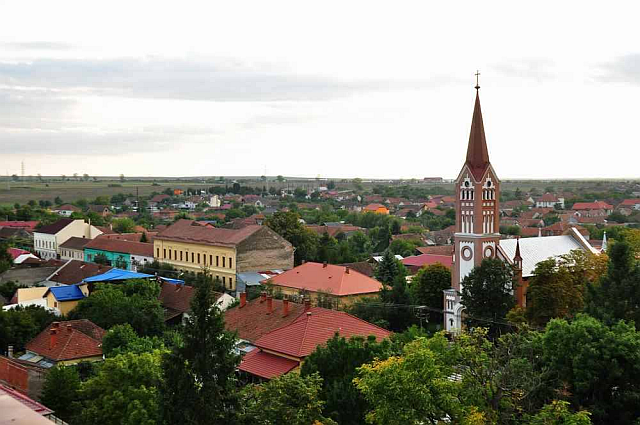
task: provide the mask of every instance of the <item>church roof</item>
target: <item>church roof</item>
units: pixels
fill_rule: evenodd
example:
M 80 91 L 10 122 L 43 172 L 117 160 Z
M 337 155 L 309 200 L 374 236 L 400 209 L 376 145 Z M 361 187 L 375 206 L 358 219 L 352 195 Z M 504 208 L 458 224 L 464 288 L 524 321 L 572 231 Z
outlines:
M 480 180 L 486 170 L 489 166 L 489 158 L 484 129 L 481 109 L 479 97 L 479 93 L 477 93 L 476 97 L 468 146 L 466 160 L 466 164 L 476 180 Z
M 500 241 L 500 246 L 506 254 L 507 258 L 511 259 L 515 257 L 517 247 L 519 247 L 522 258 L 522 273 L 523 277 L 529 277 L 533 275 L 533 271 L 538 263 L 551 257 L 557 257 L 561 255 L 568 254 L 570 251 L 578 249 L 583 250 L 583 248 L 572 235 L 568 235 L 526 238 L 518 239 L 505 239 Z

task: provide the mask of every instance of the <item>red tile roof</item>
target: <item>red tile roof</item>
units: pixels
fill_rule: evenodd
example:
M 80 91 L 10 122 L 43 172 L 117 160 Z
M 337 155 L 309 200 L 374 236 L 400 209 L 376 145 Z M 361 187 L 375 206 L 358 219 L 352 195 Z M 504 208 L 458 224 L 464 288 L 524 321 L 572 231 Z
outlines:
M 376 211 L 379 209 L 388 209 L 384 205 L 376 203 L 372 203 L 364 207 L 363 210 L 368 211 Z
M 85 249 L 90 249 L 101 250 L 111 252 L 125 253 L 129 254 L 149 257 L 153 257 L 153 244 L 149 243 L 134 242 L 130 241 L 107 238 L 97 238 L 85 245 Z
M 120 233 L 107 234 L 103 234 L 98 236 L 97 238 L 103 239 L 122 240 L 134 242 L 139 242 L 145 232 L 149 241 L 150 241 L 157 235 L 158 231 L 145 231 L 143 232 L 130 233 L 126 233 L 118 234 Z
M 31 252 L 29 251 L 17 248 L 8 248 L 7 251 L 11 256 L 13 260 L 15 260 L 21 255 L 27 254 L 31 254 Z
M 61 245 L 60 244 L 60 248 L 72 249 L 77 250 L 82 250 L 90 241 L 91 243 L 91 239 L 79 237 L 71 237 Z
M 105 333 L 103 329 L 86 319 L 76 320 L 52 323 L 25 346 L 26 350 L 56 361 L 62 361 L 102 355 L 102 339 Z M 51 333 L 52 329 L 56 329 L 55 341 L 52 345 L 52 337 Z
M 307 290 L 313 292 L 323 291 L 338 296 L 344 296 L 379 292 L 382 288 L 382 284 L 376 280 L 343 266 L 310 262 L 307 262 L 268 280 L 274 285 Z
M 351 225 L 332 226 L 308 225 L 306 227 L 310 230 L 320 235 L 327 233 L 332 237 L 335 237 L 337 234 L 342 233 L 352 232 L 359 231 L 364 231 L 364 229 L 360 227 Z
M 0 221 L 0 227 L 25 228 L 31 231 L 34 230 L 37 225 L 38 225 L 38 221 Z
M 572 206 L 573 210 L 591 210 L 600 209 L 609 210 L 613 209 L 613 206 L 603 201 L 597 201 L 593 202 L 574 203 L 573 208 Z
M 637 204 L 640 204 L 640 198 L 636 198 L 638 199 L 626 199 L 618 206 L 633 206 Z M 1 222 L 0 224 L 1 226 Z
M 434 264 L 439 263 L 450 269 L 452 268 L 453 258 L 452 256 L 446 255 L 424 254 L 419 255 L 407 257 L 400 261 L 406 266 L 419 267 L 427 266 Z
M 354 336 L 366 336 L 373 335 L 379 340 L 386 338 L 392 334 L 388 331 L 344 312 L 315 307 L 308 312 L 301 314 L 293 323 L 275 330 L 259 338 L 254 344 L 260 348 L 299 358 L 305 357 L 312 353 L 319 345 L 323 345 L 337 333 L 347 338 Z
M 253 342 L 269 332 L 273 330 L 292 323 L 304 310 L 304 305 L 289 301 L 289 314 L 283 318 L 283 300 L 272 299 L 273 312 L 268 314 L 266 301 L 262 302 L 259 298 L 248 302 L 242 309 L 238 306 L 230 309 L 224 312 L 226 329 L 237 332 L 239 338 L 248 341 Z
M 258 376 L 262 378 L 269 379 L 285 374 L 298 366 L 299 362 L 294 360 L 264 352 L 258 348 L 255 348 L 244 356 L 240 365 L 239 370 Z
M 423 254 L 445 255 L 449 256 L 453 255 L 454 249 L 454 245 L 440 245 L 438 246 L 417 247 L 416 250 Z
M 538 202 L 557 202 L 559 201 L 558 197 L 554 194 L 548 193 L 548 192 L 535 200 Z
M 235 246 L 257 231 L 263 226 L 253 225 L 247 226 L 240 229 L 229 229 L 205 227 L 192 220 L 181 219 L 157 235 L 156 238 L 162 240 L 172 240 L 195 243 L 230 246 Z

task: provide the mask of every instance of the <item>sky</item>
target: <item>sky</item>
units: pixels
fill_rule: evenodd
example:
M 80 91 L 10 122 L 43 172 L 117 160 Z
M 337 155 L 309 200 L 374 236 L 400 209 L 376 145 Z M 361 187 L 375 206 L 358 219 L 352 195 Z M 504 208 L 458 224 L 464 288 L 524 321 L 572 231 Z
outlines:
M 0 3 L 0 174 L 18 174 L 23 160 L 26 175 L 60 175 L 191 176 L 252 175 L 359 178 L 455 178 L 464 161 L 475 95 L 475 70 L 480 70 L 480 94 L 490 158 L 499 178 L 639 178 L 640 149 L 640 4 L 636 2 L 540 1 L 536 2 L 324 1 L 99 2 L 20 1 Z

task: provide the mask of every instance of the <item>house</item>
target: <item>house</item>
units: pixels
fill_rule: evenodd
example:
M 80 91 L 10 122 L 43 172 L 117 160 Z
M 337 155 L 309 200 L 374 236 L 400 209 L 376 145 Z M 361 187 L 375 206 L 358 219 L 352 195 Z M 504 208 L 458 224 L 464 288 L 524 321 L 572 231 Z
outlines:
M 109 206 L 105 205 L 89 205 L 87 208 L 86 212 L 92 212 L 97 214 L 103 217 L 105 217 L 111 213 Z
M 560 221 L 553 224 L 554 225 L 547 226 L 541 229 L 541 236 L 559 236 L 564 234 L 574 228 L 584 237 L 588 239 L 589 237 L 589 233 L 587 229 L 581 226 L 575 226 L 569 223 Z
M 123 233 L 103 234 L 98 236 L 97 238 L 106 239 L 117 240 L 121 240 L 135 242 L 141 242 L 143 235 L 145 235 L 149 243 L 152 242 L 153 238 L 157 235 L 158 231 L 137 231 L 134 233 Z
M 48 276 L 44 280 L 44 282 L 52 282 L 69 285 L 77 284 L 83 281 L 84 279 L 104 273 L 112 269 L 112 267 L 104 265 L 75 260 L 68 260 L 60 265 Z
M 401 260 L 402 264 L 408 268 L 412 275 L 417 274 L 420 269 L 427 266 L 439 263 L 451 270 L 452 269 L 453 255 L 422 254 L 414 256 L 406 257 Z
M 176 196 L 180 196 L 184 194 L 184 191 L 180 189 L 174 189 L 173 194 Z
M 161 280 L 161 291 L 159 296 L 159 300 L 164 309 L 165 317 L 165 323 L 170 324 L 179 324 L 189 317 L 190 306 L 191 300 L 195 292 L 196 288 L 179 283 L 174 283 Z M 217 292 L 213 293 L 216 298 L 215 304 L 222 312 L 235 302 L 235 298 L 227 294 Z
M 348 238 L 357 232 L 365 232 L 365 229 L 360 227 L 346 224 L 339 223 L 330 225 L 329 226 L 327 222 L 325 225 L 306 225 L 305 227 L 312 231 L 320 236 L 327 234 L 331 237 L 336 237 L 341 234 L 345 237 Z
M 67 241 L 60 245 L 59 249 L 60 253 L 60 258 L 63 260 L 84 260 L 84 247 L 93 240 L 81 237 L 70 237 Z
M 109 261 L 109 265 L 122 269 L 137 271 L 138 268 L 154 261 L 153 254 L 153 244 L 149 243 L 136 242 L 107 238 L 102 238 L 98 237 L 87 244 L 84 248 L 84 260 L 88 262 L 95 262 L 96 256 L 103 255 Z
M 386 206 L 377 203 L 373 203 L 366 206 L 361 210 L 364 212 L 369 212 L 388 215 L 389 211 Z
M 560 198 L 553 194 L 547 192 L 542 196 L 535 199 L 535 208 L 555 208 L 556 205 L 560 205 L 560 209 L 564 209 L 564 198 Z
M 236 273 L 274 269 L 289 269 L 293 267 L 293 246 L 267 226 L 252 225 L 237 229 L 214 228 L 201 225 L 194 221 L 181 219 L 154 237 L 154 259 L 171 265 L 181 270 L 199 272 L 205 269 L 221 281 L 224 286 L 230 290 L 235 290 Z
M 287 300 L 275 300 L 265 295 L 248 303 L 243 296 L 238 306 L 225 312 L 225 321 L 227 329 L 237 332 L 242 341 L 241 346 L 245 354 L 238 369 L 251 377 L 259 379 L 271 379 L 297 369 L 305 358 L 319 346 L 323 345 L 336 334 L 348 338 L 355 336 L 367 337 L 371 335 L 379 341 L 390 336 L 390 332 L 346 313 L 317 307 L 311 307 L 310 301 L 300 305 Z
M 440 245 L 438 246 L 417 247 L 416 250 L 421 254 L 426 254 L 443 255 L 447 256 L 449 255 L 453 255 L 454 247 L 453 245 Z
M 106 332 L 101 328 L 90 321 L 85 319 L 51 323 L 47 328 L 26 344 L 26 353 L 17 359 L 37 364 L 48 369 L 58 364 L 69 365 L 87 361 L 103 361 L 102 340 Z
M 38 255 L 43 259 L 50 259 L 57 258 L 59 251 L 59 246 L 72 237 L 80 237 L 92 239 L 102 233 L 99 229 L 86 223 L 80 219 L 76 220 L 68 218 L 63 218 L 54 223 L 41 227 L 34 232 L 34 247 Z
M 29 259 L 34 259 L 39 260 L 39 258 L 34 255 L 29 251 L 23 249 L 15 248 L 8 248 L 7 251 L 12 258 L 14 265 L 19 265 Z
M 634 210 L 640 210 L 640 198 L 635 198 L 637 199 L 626 199 L 620 203 L 617 207 L 618 208 L 628 208 Z
M 55 208 L 51 211 L 61 216 L 66 217 L 70 217 L 72 213 L 77 212 L 81 212 L 81 209 L 71 204 L 64 204 Z
M 604 210 L 605 214 L 608 215 L 612 213 L 615 207 L 603 201 L 596 201 L 594 202 L 583 202 L 575 203 L 572 208 L 573 210 L 581 212 L 587 212 L 593 210 Z
M 340 266 L 324 263 L 307 262 L 262 282 L 269 285 L 276 291 L 280 291 L 284 294 L 294 299 L 300 297 L 300 293 L 308 293 L 312 300 L 326 302 L 335 307 L 349 305 L 360 299 L 377 295 L 382 288 L 382 284 L 374 279 L 344 266 Z
M 0 226 L 0 241 L 14 241 L 18 244 L 33 245 L 33 234 L 24 228 L 16 227 Z
M 47 307 L 59 310 L 61 315 L 65 316 L 76 307 L 80 300 L 86 298 L 89 294 L 88 284 L 77 284 L 75 285 L 51 286 L 45 292 L 42 297 L 46 299 Z
M 25 230 L 29 233 L 33 233 L 40 222 L 36 221 L 0 221 L 0 228 L 20 228 Z

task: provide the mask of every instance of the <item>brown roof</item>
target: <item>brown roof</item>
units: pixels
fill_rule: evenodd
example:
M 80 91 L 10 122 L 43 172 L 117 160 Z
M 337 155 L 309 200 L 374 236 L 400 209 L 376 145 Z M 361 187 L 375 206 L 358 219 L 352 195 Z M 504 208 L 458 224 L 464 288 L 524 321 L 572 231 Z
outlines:
M 87 319 L 60 322 L 54 322 L 50 325 L 27 344 L 24 348 L 37 354 L 56 361 L 62 361 L 102 355 L 102 339 L 106 331 Z M 56 330 L 54 341 L 52 343 L 52 329 Z
M 344 266 L 356 271 L 366 276 L 370 277 L 374 277 L 374 271 L 373 267 L 370 262 L 364 261 L 359 262 L 351 263 L 344 263 L 339 266 Z
M 121 240 L 106 238 L 96 238 L 86 245 L 85 248 L 113 252 L 125 253 L 129 254 L 149 257 L 153 257 L 153 244 L 149 243 L 134 242 L 125 240 Z
M 115 234 L 118 232 L 113 231 L 110 227 L 106 226 L 93 226 L 95 227 L 103 233 L 101 234 Z
M 306 228 L 320 235 L 327 233 L 332 237 L 335 237 L 337 234 L 342 233 L 352 232 L 359 231 L 363 231 L 364 229 L 360 227 L 351 225 L 330 226 L 312 225 L 307 225 Z
M 80 211 L 80 208 L 77 207 L 71 204 L 65 204 L 58 207 L 56 207 L 52 210 L 57 211 Z
M 192 220 L 181 219 L 157 235 L 156 238 L 163 240 L 172 240 L 195 243 L 216 245 L 235 246 L 260 229 L 263 226 L 253 225 L 247 226 L 240 229 L 229 229 L 205 227 Z
M 46 226 L 42 226 L 41 228 L 34 230 L 38 233 L 49 234 L 56 234 L 67 226 L 75 220 L 68 218 L 62 218 L 54 223 Z
M 62 245 L 61 243 L 60 248 L 72 249 L 77 250 L 81 250 L 85 247 L 84 246 L 91 242 L 91 239 L 79 237 L 72 237 L 65 241 Z
M 107 234 L 103 234 L 98 236 L 97 238 L 101 238 L 116 240 L 122 240 L 134 242 L 139 242 L 142 237 L 143 233 L 147 233 L 147 239 L 150 241 L 156 236 L 158 232 L 148 232 L 144 232 L 132 233 L 126 233 L 118 234 L 120 233 Z
M 93 276 L 104 273 L 111 269 L 113 267 L 91 263 L 87 263 L 83 261 L 75 260 L 71 260 L 61 265 L 59 269 L 50 276 L 49 280 L 60 283 L 69 284 L 69 285 L 79 283 L 84 279 Z M 60 264 L 58 262 L 54 264 Z
M 283 300 L 272 299 L 273 312 L 270 315 L 267 310 L 267 303 L 259 298 L 248 302 L 244 307 L 237 306 L 224 312 L 225 324 L 227 329 L 238 333 L 238 338 L 248 341 L 253 342 L 269 332 L 292 323 L 298 316 L 304 312 L 304 305 L 289 301 L 289 314 L 283 318 Z
M 103 213 L 105 209 L 109 211 L 109 207 L 106 205 L 89 205 L 87 209 L 89 211 L 95 212 L 98 213 Z
M 453 255 L 454 249 L 454 245 L 441 245 L 437 246 L 417 247 L 416 250 L 423 254 L 446 255 Z
M 476 180 L 480 180 L 485 171 L 489 165 L 489 158 L 485 135 L 479 96 L 479 92 L 477 92 L 476 96 L 470 133 L 466 160 L 466 164 L 469 168 Z

